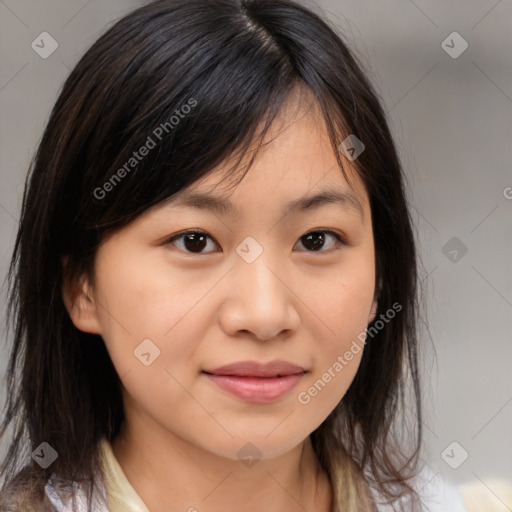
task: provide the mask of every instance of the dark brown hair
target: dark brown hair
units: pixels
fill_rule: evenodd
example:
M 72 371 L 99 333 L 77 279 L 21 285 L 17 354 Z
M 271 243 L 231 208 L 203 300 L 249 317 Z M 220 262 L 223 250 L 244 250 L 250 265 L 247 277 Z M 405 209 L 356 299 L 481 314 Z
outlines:
M 416 496 L 408 481 L 417 467 L 421 438 L 421 417 L 417 345 L 417 272 L 414 236 L 405 196 L 404 175 L 379 98 L 355 57 L 332 26 L 311 10 L 290 0 L 160 0 L 138 9 L 121 19 L 94 43 L 69 75 L 55 105 L 27 177 L 20 224 L 10 268 L 8 312 L 14 335 L 8 369 L 8 392 L 0 438 L 5 438 L 11 424 L 14 434 L 1 469 L 8 483 L 17 472 L 19 480 L 35 482 L 26 511 L 42 498 L 44 485 L 52 474 L 66 481 L 96 482 L 98 471 L 98 442 L 103 435 L 112 442 L 123 420 L 120 381 L 100 336 L 81 332 L 74 327 L 64 306 L 61 291 L 64 280 L 92 274 L 97 246 L 108 236 L 201 177 L 233 155 L 244 156 L 256 140 L 260 141 L 294 87 L 299 86 L 310 92 L 321 109 L 340 168 L 346 176 L 338 145 L 351 133 L 364 142 L 365 149 L 354 163 L 370 198 L 375 245 L 377 282 L 380 286 L 376 321 L 396 303 L 402 310 L 367 342 L 356 377 L 341 402 L 311 437 L 316 452 L 334 487 L 336 512 L 370 510 L 367 488 L 386 499 Z M 20 474 L 24 459 L 44 441 L 58 451 L 58 459 L 46 470 L 31 460 Z M 406 391 L 411 393 L 415 414 L 411 446 L 400 439 Z M 156 144 L 138 164 L 126 166 L 136 149 L 147 143 L 150 136 Z M 68 256 L 67 276 L 63 276 L 62 257 Z

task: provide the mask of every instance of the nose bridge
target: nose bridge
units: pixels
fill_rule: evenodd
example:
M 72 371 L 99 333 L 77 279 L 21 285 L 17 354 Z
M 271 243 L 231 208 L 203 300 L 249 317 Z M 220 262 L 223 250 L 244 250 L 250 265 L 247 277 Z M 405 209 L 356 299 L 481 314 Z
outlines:
M 231 279 L 228 304 L 223 317 L 223 326 L 233 334 L 237 331 L 250 331 L 260 339 L 266 339 L 276 336 L 280 331 L 295 329 L 298 325 L 298 313 L 294 311 L 291 301 L 291 292 L 285 284 L 287 278 L 278 274 L 285 271 L 279 261 L 279 255 L 269 247 L 264 247 L 249 237 L 237 247 Z
M 251 237 L 247 237 L 237 248 L 236 252 L 238 256 L 235 261 L 235 277 L 237 281 L 241 283 L 240 289 L 244 296 L 252 297 L 251 302 L 260 308 L 266 306 L 270 309 L 276 306 L 275 302 L 282 300 L 283 290 L 283 284 L 275 274 L 277 268 L 279 268 L 279 263 L 277 257 L 269 246 L 264 247 Z

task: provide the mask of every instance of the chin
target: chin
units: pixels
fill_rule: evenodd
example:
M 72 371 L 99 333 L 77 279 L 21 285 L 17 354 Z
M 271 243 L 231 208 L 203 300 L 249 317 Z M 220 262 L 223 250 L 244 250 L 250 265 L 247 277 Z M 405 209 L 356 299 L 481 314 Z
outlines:
M 285 436 L 267 436 L 267 434 L 260 434 L 256 435 L 250 434 L 246 436 L 235 437 L 229 440 L 227 445 L 224 443 L 211 451 L 219 456 L 234 460 L 244 461 L 245 460 L 249 461 L 247 466 L 251 466 L 251 460 L 269 460 L 277 458 L 287 453 L 292 450 L 299 444 L 306 439 L 299 436 L 291 438 L 289 433 Z

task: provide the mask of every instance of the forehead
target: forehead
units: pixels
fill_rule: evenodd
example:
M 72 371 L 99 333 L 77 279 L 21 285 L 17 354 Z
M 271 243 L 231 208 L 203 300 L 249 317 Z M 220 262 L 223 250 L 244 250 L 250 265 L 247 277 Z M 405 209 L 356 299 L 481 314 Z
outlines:
M 289 200 L 281 204 L 280 215 L 300 213 L 317 209 L 323 206 L 333 205 L 350 213 L 357 215 L 364 221 L 364 209 L 359 198 L 352 190 L 330 185 L 309 192 L 297 198 Z M 227 217 L 241 217 L 242 213 L 239 207 L 228 196 L 210 193 L 206 191 L 186 190 L 174 196 L 167 204 L 169 208 L 184 207 L 199 210 L 210 211 L 220 216 Z M 280 197 L 277 193 L 274 201 Z
M 261 145 L 250 149 L 240 163 L 248 161 L 250 156 L 255 156 L 251 166 L 240 182 L 228 193 L 216 190 L 219 184 L 239 173 L 233 157 L 218 165 L 201 178 L 172 196 L 160 205 L 166 208 L 183 208 L 210 211 L 220 216 L 231 217 L 241 217 L 243 211 L 254 205 L 255 208 L 275 209 L 282 214 L 297 214 L 331 205 L 364 219 L 368 204 L 365 188 L 354 164 L 339 154 L 351 183 L 345 177 L 334 152 L 325 121 L 316 103 L 306 94 L 293 94 L 284 105 L 266 133 Z

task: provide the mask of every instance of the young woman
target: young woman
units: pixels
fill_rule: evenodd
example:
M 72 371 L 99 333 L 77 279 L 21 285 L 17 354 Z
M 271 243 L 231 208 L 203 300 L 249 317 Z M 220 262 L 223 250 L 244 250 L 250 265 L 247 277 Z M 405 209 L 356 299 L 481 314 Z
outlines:
M 15 326 L 8 376 L 8 394 L 1 434 L 14 432 L 3 467 L 2 510 L 197 511 L 241 510 L 342 512 L 421 509 L 416 480 L 421 442 L 421 414 L 417 354 L 417 286 L 415 246 L 399 159 L 378 97 L 350 50 L 329 24 L 301 5 L 288 0 L 160 0 L 139 9 L 117 22 L 87 51 L 68 78 L 54 108 L 27 179 L 22 215 L 11 266 L 10 317 Z M 413 402 L 404 408 L 405 395 Z

